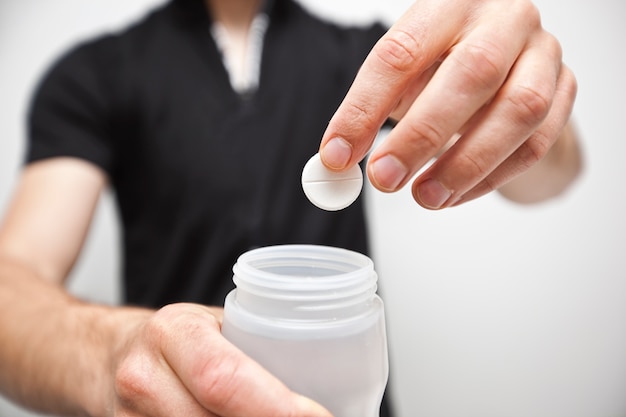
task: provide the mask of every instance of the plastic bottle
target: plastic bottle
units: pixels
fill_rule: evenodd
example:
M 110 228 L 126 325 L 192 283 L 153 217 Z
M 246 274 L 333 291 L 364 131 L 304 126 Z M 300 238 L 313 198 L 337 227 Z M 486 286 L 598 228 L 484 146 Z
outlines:
M 285 383 L 290 389 L 315 400 L 327 408 L 336 417 L 377 417 L 388 376 L 388 358 L 383 303 L 377 294 L 377 275 L 369 258 L 359 253 L 332 247 L 309 245 L 285 245 L 254 249 L 240 256 L 233 268 L 236 288 L 226 297 L 222 330 L 224 336 Z

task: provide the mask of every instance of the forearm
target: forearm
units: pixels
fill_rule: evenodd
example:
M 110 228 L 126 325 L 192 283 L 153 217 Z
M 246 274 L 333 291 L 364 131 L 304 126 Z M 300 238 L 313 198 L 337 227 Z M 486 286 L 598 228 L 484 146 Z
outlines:
M 61 288 L 38 278 L 27 268 L 17 263 L 0 259 L 0 337 L 3 341 L 0 346 L 0 390 L 12 399 L 30 408 L 51 413 L 76 416 L 89 415 L 104 415 L 106 407 L 113 395 L 113 385 L 111 381 L 112 353 L 119 349 L 125 332 L 138 325 L 149 313 L 142 310 L 115 308 L 84 303 L 72 297 Z
M 507 199 L 524 204 L 536 203 L 557 196 L 567 189 L 569 185 L 573 183 L 582 170 L 582 159 L 579 141 L 576 130 L 570 122 L 565 127 L 559 138 L 544 158 L 523 174 L 501 187 L 498 191 Z

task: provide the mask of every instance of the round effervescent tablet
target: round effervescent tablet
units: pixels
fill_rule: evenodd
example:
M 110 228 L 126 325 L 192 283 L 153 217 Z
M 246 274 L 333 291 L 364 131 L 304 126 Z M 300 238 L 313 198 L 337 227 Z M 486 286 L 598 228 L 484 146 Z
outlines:
M 347 207 L 355 201 L 359 195 L 361 191 L 363 183 L 363 175 L 360 166 L 357 164 L 348 170 L 340 172 L 331 171 L 323 165 L 319 153 L 313 156 L 305 165 L 302 172 L 302 186 L 305 194 L 310 201 L 319 208 L 329 211 L 336 211 Z

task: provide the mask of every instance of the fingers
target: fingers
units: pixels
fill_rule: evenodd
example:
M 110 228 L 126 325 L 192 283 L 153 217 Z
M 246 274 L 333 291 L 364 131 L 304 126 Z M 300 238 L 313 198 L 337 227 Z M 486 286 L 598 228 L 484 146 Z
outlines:
M 525 143 L 524 147 L 535 152 L 533 159 L 542 157 L 557 137 L 536 135 L 531 140 L 526 141 L 545 119 L 552 107 L 558 80 L 561 72 L 561 50 L 555 39 L 550 35 L 544 32 L 536 37 L 519 56 L 506 82 L 482 115 L 456 143 L 425 172 L 414 182 L 413 193 L 415 200 L 426 208 L 436 209 L 451 205 L 479 183 L 484 180 L 483 187 L 492 188 L 498 186 L 512 174 L 494 176 L 490 175 L 499 165 Z M 564 112 L 569 115 L 571 108 L 567 103 L 558 102 L 556 112 Z M 530 161 L 517 159 L 516 169 L 527 169 Z M 559 129 L 565 124 L 566 119 L 559 113 L 557 124 Z M 554 118 L 548 123 L 555 123 Z
M 577 88 L 576 79 L 568 67 L 562 66 L 554 98 L 554 102 L 546 119 L 536 131 L 510 156 L 483 180 L 451 204 L 456 206 L 479 197 L 490 192 L 511 180 L 532 167 L 546 155 L 561 131 L 568 121 L 571 113 Z M 536 190 L 535 195 L 555 194 L 553 190 Z M 534 197 L 535 201 L 542 197 Z M 542 183 L 548 180 L 544 177 Z M 545 187 L 550 188 L 550 184 Z
M 194 398 L 170 367 L 156 359 L 156 356 L 137 352 L 137 354 L 131 355 L 120 368 L 116 376 L 116 392 L 118 400 L 114 404 L 115 411 L 113 415 L 118 416 L 139 416 L 162 417 L 182 416 L 199 417 L 218 417 L 204 408 Z
M 157 312 L 141 327 L 141 331 L 126 346 L 119 362 L 116 366 L 115 386 L 116 400 L 113 406 L 112 415 L 163 417 L 179 416 L 200 417 L 225 417 L 251 415 L 262 417 L 277 416 L 332 417 L 324 408 L 310 400 L 294 393 L 259 365 L 229 343 L 220 333 L 222 310 L 193 304 L 175 304 L 163 308 Z
M 364 62 L 352 86 L 338 110 L 331 120 L 322 140 L 320 151 L 323 162 L 331 169 L 340 170 L 353 165 L 361 160 L 369 149 L 379 129 L 390 114 L 399 104 L 401 98 L 419 76 L 436 62 L 441 54 L 450 44 L 461 18 L 458 13 L 452 13 L 454 7 L 467 8 L 462 4 L 429 0 L 414 5 L 375 46 Z M 437 27 L 437 31 L 428 31 L 429 27 Z
M 165 341 L 171 339 L 175 326 L 171 318 L 176 314 L 186 315 L 193 306 L 169 306 L 157 313 L 141 327 L 140 331 L 128 344 L 122 358 L 116 367 L 115 386 L 116 401 L 113 402 L 114 416 L 138 416 L 165 417 L 181 415 L 190 416 L 214 417 L 215 415 L 202 407 L 193 397 L 164 358 L 162 354 L 161 344 Z M 214 318 L 211 322 L 215 324 L 218 319 Z M 208 311 L 201 312 L 206 316 Z
M 563 114 L 569 115 L 574 98 L 570 95 L 556 101 L 557 81 L 561 79 L 561 51 L 558 41 L 542 29 L 538 11 L 531 2 L 524 0 L 506 2 L 485 0 L 467 1 L 422 0 L 416 3 L 392 28 L 372 50 L 344 101 L 332 119 L 322 139 L 320 150 L 323 162 L 331 169 L 341 170 L 359 161 L 368 152 L 377 131 L 389 115 L 400 120 L 384 142 L 370 154 L 367 170 L 370 181 L 379 190 L 390 192 L 400 189 L 424 166 L 443 150 L 451 138 L 460 132 L 463 136 L 414 182 L 413 193 L 417 202 L 427 208 L 436 209 L 452 205 L 480 184 L 473 192 L 477 195 L 506 181 L 516 174 L 527 169 L 533 158 L 541 157 L 555 140 L 554 129 L 544 129 L 533 135 L 540 126 L 564 126 Z
M 389 115 L 390 119 L 396 121 L 400 121 L 408 111 L 416 99 L 421 93 L 432 78 L 439 67 L 439 61 L 427 69 L 414 80 L 411 83 L 407 88 L 402 96 L 392 111 Z
M 492 23 L 478 26 L 453 48 L 429 83 L 385 142 L 371 155 L 368 167 L 368 174 L 374 186 L 383 191 L 391 192 L 400 188 L 446 144 L 496 93 L 501 87 L 523 48 L 530 31 L 538 25 L 538 18 L 526 20 L 516 19 L 510 20 L 498 9 L 483 11 L 482 18 Z M 532 15 L 530 11 L 524 14 Z
M 319 405 L 310 400 L 291 392 L 287 387 L 222 337 L 220 330 L 220 321 L 202 306 L 186 305 L 163 309 L 160 330 L 156 331 L 163 360 L 179 380 L 182 388 L 181 392 L 169 400 L 178 400 L 177 405 L 188 396 L 187 400 L 196 404 L 198 414 L 176 413 L 163 415 L 214 416 L 225 417 L 251 415 L 262 417 L 276 416 L 331 417 L 329 413 Z M 193 412 L 195 407 L 187 404 L 186 408 Z

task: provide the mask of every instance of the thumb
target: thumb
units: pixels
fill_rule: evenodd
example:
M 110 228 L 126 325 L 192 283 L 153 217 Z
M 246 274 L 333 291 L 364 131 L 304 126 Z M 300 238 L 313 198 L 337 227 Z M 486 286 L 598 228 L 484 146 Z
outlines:
M 310 417 L 333 417 L 326 409 L 312 400 L 295 393 L 259 364 L 246 355 L 221 335 L 218 319 L 206 310 L 196 306 L 183 306 L 176 311 L 167 329 L 173 333 L 162 341 L 161 350 L 165 361 L 169 364 L 186 388 L 203 408 L 221 417 L 231 417 L 253 415 L 259 417 L 276 417 L 287 416 Z

